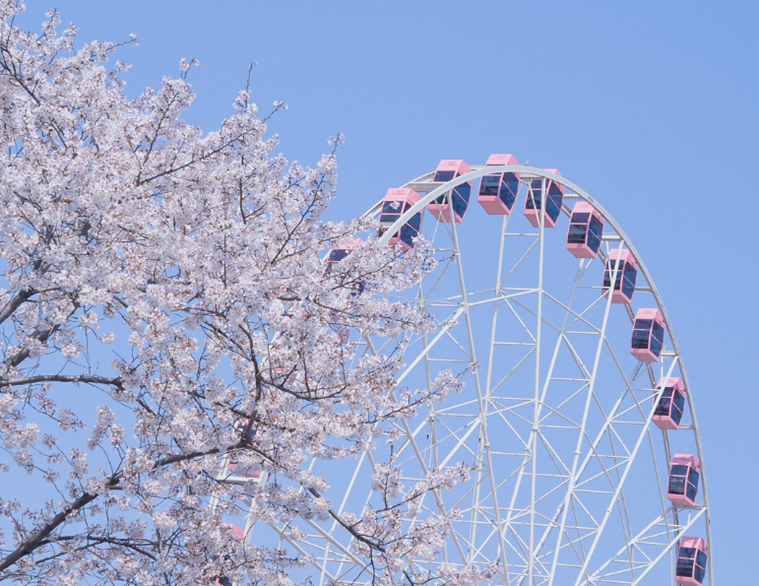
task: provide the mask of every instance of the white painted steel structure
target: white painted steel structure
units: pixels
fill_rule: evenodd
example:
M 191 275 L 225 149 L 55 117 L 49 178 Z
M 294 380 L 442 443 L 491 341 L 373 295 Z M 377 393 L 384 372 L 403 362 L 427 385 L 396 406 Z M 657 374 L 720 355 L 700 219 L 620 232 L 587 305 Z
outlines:
M 459 224 L 438 222 L 427 212 L 422 231 L 436 251 L 437 270 L 420 283 L 414 299 L 432 315 L 437 330 L 406 342 L 399 386 L 429 386 L 438 371 L 450 367 L 465 384 L 465 390 L 398 424 L 399 440 L 364 453 L 357 461 L 332 465 L 314 462 L 314 471 L 327 476 L 334 513 L 359 512 L 373 500 L 370 481 L 374 463 L 387 460 L 391 450 L 408 483 L 461 461 L 472 467 L 471 479 L 448 490 L 434 490 L 425 497 L 422 516 L 405 520 L 410 528 L 430 516 L 451 515 L 452 531 L 435 562 L 407 559 L 407 569 L 435 573 L 442 563 L 457 567 L 497 562 L 503 569 L 491 583 L 514 585 L 673 584 L 678 540 L 684 535 L 705 537 L 709 542 L 708 584 L 713 585 L 713 542 L 711 538 L 705 466 L 693 403 L 700 390 L 691 388 L 671 322 L 645 263 L 613 218 L 584 190 L 559 175 L 529 166 L 472 166 L 473 171 L 446 183 L 432 183 L 432 172 L 405 184 L 424 196 L 379 239 L 382 245 L 415 214 L 454 187 L 492 173 L 521 173 L 520 193 L 510 216 L 487 216 L 478 204 L 475 181 L 466 218 Z M 272 524 L 265 531 L 247 521 L 252 540 L 274 539 L 312 561 L 305 573 L 317 585 L 372 582 L 365 558 L 355 552 L 352 536 L 335 522 L 296 518 L 286 527 Z M 572 203 L 586 200 L 606 218 L 600 258 L 577 260 L 566 249 L 566 221 L 553 228 L 532 228 L 523 215 L 525 183 L 537 179 L 556 181 L 567 188 L 562 213 L 568 217 Z M 630 353 L 632 319 L 638 307 L 659 307 L 667 323 L 667 340 L 659 363 L 639 363 Z M 640 264 L 636 292 L 631 305 L 612 304 L 601 292 L 603 264 L 611 248 L 628 248 Z M 702 476 L 696 507 L 676 507 L 665 498 L 668 468 L 674 453 L 692 453 L 700 459 Z M 675 375 L 686 381 L 688 407 L 679 431 L 661 431 L 652 424 L 658 379 Z M 362 338 L 366 353 L 394 347 L 397 341 Z M 287 532 L 295 526 L 303 535 L 297 540 Z M 380 201 L 366 215 L 378 216 Z

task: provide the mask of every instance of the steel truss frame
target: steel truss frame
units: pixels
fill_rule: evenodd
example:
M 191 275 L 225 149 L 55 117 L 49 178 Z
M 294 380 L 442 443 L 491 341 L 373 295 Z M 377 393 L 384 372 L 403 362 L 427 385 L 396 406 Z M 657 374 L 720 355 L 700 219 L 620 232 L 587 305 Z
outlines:
M 497 561 L 503 570 L 492 582 L 516 586 L 544 584 L 643 584 L 667 576 L 674 586 L 674 561 L 679 539 L 688 531 L 705 536 L 710 543 L 709 584 L 715 584 L 705 467 L 691 389 L 672 324 L 644 261 L 614 219 L 582 188 L 551 172 L 528 166 L 473 166 L 473 171 L 446 183 L 434 183 L 430 172 L 404 185 L 424 195 L 380 238 L 380 246 L 416 214 L 443 195 L 449 199 L 452 188 L 490 173 L 521 173 L 520 192 L 511 215 L 485 219 L 495 232 L 500 222 L 498 258 L 489 288 L 469 290 L 471 251 L 461 246 L 462 224 L 436 222 L 430 239 L 439 259 L 438 270 L 419 285 L 415 299 L 435 320 L 437 329 L 405 344 L 405 369 L 397 379 L 398 385 L 431 386 L 435 373 L 443 368 L 456 369 L 467 390 L 434 405 L 414 420 L 400 420 L 396 425 L 400 439 L 393 443 L 392 461 L 403 467 L 405 480 L 412 483 L 461 461 L 472 465 L 472 478 L 450 489 L 438 488 L 425 495 L 421 516 L 404 520 L 410 529 L 432 515 L 451 518 L 451 531 L 435 562 L 407 559 L 407 569 L 434 572 L 443 565 L 462 567 Z M 611 245 L 630 249 L 640 267 L 634 304 L 660 308 L 667 324 L 669 341 L 658 364 L 639 363 L 629 356 L 629 327 L 634 316 L 631 305 L 615 306 L 601 292 L 598 260 L 580 260 L 569 293 L 552 280 L 555 253 L 542 220 L 534 231 L 509 231 L 523 197 L 535 197 L 523 186 L 536 179 L 557 182 L 566 188 L 562 213 L 569 216 L 571 202 L 586 201 L 602 214 L 606 221 L 600 260 L 605 262 Z M 313 584 L 345 584 L 371 580 L 371 569 L 355 549 L 352 536 L 337 523 L 297 518 L 286 526 L 269 523 L 275 537 L 309 559 Z M 701 462 L 700 504 L 694 507 L 674 507 L 666 498 L 667 469 L 672 457 L 673 433 L 678 447 L 686 444 Z M 366 483 L 379 459 L 389 456 L 380 449 L 365 451 L 349 471 L 345 465 L 331 492 L 336 515 L 369 505 L 374 497 Z M 678 376 L 685 381 L 690 419 L 676 432 L 661 431 L 652 426 L 653 411 L 660 394 L 653 389 L 662 376 Z M 380 353 L 398 341 L 364 337 L 360 342 L 365 352 Z M 246 530 L 253 542 L 266 538 L 249 516 Z M 377 216 L 382 205 L 381 200 L 366 215 Z M 300 538 L 294 539 L 290 529 L 297 526 Z

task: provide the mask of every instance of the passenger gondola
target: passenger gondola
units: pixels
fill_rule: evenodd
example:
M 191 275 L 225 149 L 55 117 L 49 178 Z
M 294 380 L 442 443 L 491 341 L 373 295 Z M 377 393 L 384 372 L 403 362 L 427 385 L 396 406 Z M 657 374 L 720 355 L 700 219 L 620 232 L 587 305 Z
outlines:
M 471 195 L 472 181 L 464 183 L 441 195 L 428 205 L 431 213 L 441 222 L 451 222 L 451 216 L 456 223 L 461 223 L 466 213 Z M 470 167 L 462 160 L 441 160 L 433 177 L 433 182 L 447 182 L 471 171 Z
M 567 238 L 567 248 L 576 258 L 597 258 L 603 236 L 604 220 L 600 213 L 590 204 L 586 202 L 578 202 L 574 207 L 571 215 Z
M 489 215 L 507 215 L 511 213 L 518 193 L 520 177 L 520 173 L 498 173 L 490 175 L 486 175 L 481 178 L 478 196 L 478 201 Z M 517 160 L 512 154 L 492 154 L 488 159 L 486 165 L 493 166 L 520 165 Z
M 525 203 L 525 214 L 527 218 L 534 227 L 539 227 L 540 210 L 544 209 L 543 217 L 544 227 L 549 228 L 554 227 L 558 221 L 563 201 L 565 190 L 564 186 L 552 180 L 545 178 L 535 178 L 530 181 Z M 546 169 L 548 171 L 560 176 L 562 174 L 556 169 Z
M 657 389 L 663 389 L 654 413 L 653 420 L 654 424 L 661 429 L 672 430 L 678 430 L 683 416 L 687 392 L 684 383 L 681 378 L 671 377 L 667 379 L 661 378 L 658 383 Z
M 662 312 L 658 309 L 639 309 L 634 319 L 631 347 L 631 353 L 639 360 L 645 362 L 658 362 L 662 351 L 666 326 L 664 322 Z
M 414 189 L 406 188 L 394 188 L 388 190 L 384 200 L 380 214 L 378 236 L 382 236 L 402 215 L 422 198 Z M 414 239 L 420 234 L 424 210 L 420 210 L 390 238 L 389 244 L 400 243 L 403 248 L 407 250 L 414 246 Z
M 676 454 L 673 459 L 670 469 L 668 483 L 667 498 L 675 504 L 682 506 L 694 506 L 698 491 L 700 475 L 700 467 L 698 458 L 692 455 L 686 455 Z
M 638 265 L 634 258 L 629 250 L 612 249 L 609 253 L 604 272 L 603 283 L 604 294 L 607 295 L 611 285 L 612 279 L 616 271 L 612 296 L 612 303 L 624 303 L 629 304 L 632 300 L 635 291 L 638 269 Z
M 675 574 L 675 580 L 682 586 L 702 586 L 706 576 L 706 570 L 708 558 L 708 542 L 702 538 L 690 537 L 682 537 L 678 553 Z

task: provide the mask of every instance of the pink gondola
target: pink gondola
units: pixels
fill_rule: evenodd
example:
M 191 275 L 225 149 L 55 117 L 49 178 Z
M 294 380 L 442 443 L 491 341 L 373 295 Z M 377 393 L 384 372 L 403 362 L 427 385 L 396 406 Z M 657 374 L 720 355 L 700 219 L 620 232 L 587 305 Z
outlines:
M 511 213 L 516 199 L 519 186 L 520 173 L 497 173 L 483 176 L 481 180 L 478 195 L 478 201 L 489 215 L 507 215 Z M 488 159 L 486 165 L 493 166 L 520 165 L 517 160 L 512 154 L 492 154 Z
M 626 250 L 613 249 L 609 252 L 609 256 L 606 262 L 603 280 L 603 285 L 604 295 L 607 295 L 610 288 L 615 268 L 617 269 L 612 296 L 612 303 L 622 303 L 629 304 L 632 300 L 635 291 L 638 269 L 638 265 L 630 251 Z
M 672 503 L 682 506 L 693 506 L 697 497 L 700 474 L 700 466 L 698 458 L 692 455 L 685 455 L 677 454 L 673 458 L 670 468 L 668 484 L 667 497 Z
M 441 222 L 450 222 L 452 213 L 455 223 L 460 223 L 466 214 L 471 194 L 472 180 L 460 185 L 440 196 L 428 206 L 431 213 Z M 448 182 L 463 174 L 469 173 L 472 169 L 462 160 L 442 160 L 438 166 L 433 178 L 433 182 Z M 449 196 L 452 205 L 449 207 Z
M 692 537 L 683 537 L 680 542 L 677 559 L 675 580 L 682 586 L 702 586 L 706 576 L 706 570 L 708 558 L 708 542 L 702 538 Z
M 638 310 L 634 319 L 631 347 L 631 353 L 639 360 L 645 362 L 658 362 L 660 357 L 664 341 L 664 336 L 666 328 L 662 314 L 659 309 L 647 309 L 643 308 Z
M 414 189 L 406 188 L 392 188 L 387 191 L 380 214 L 378 236 L 382 236 L 405 212 L 422 198 Z M 413 241 L 420 233 L 424 210 L 420 210 L 390 238 L 389 244 L 401 243 L 402 247 L 407 250 L 413 247 Z
M 684 383 L 681 378 L 671 377 L 667 379 L 661 378 L 657 385 L 657 389 L 663 389 L 661 396 L 655 410 L 653 420 L 654 424 L 661 429 L 672 430 L 678 430 L 683 415 L 687 393 Z
M 358 246 L 364 241 L 358 238 L 349 239 L 348 247 L 332 249 L 329 254 L 326 261 L 326 274 L 329 275 L 335 266 L 347 256 Z M 358 282 L 352 283 L 352 295 L 357 295 L 363 292 L 366 289 L 364 283 Z
M 600 213 L 590 204 L 586 202 L 578 202 L 574 207 L 571 215 L 567 238 L 567 248 L 576 258 L 596 258 L 601 244 L 603 234 L 604 220 Z
M 244 539 L 244 531 L 239 527 L 233 524 L 225 523 L 224 525 L 230 528 L 235 536 L 240 539 Z M 233 586 L 233 581 L 229 578 L 223 575 L 216 579 L 215 584 L 217 586 Z M 227 554 L 226 556 L 222 556 L 222 558 L 230 558 Z
M 564 186 L 549 179 L 537 178 L 530 181 L 525 203 L 525 214 L 527 218 L 534 227 L 539 227 L 539 211 L 544 208 L 546 212 L 542 214 L 544 223 L 544 227 L 549 228 L 554 227 L 558 221 L 563 201 L 565 190 Z M 547 169 L 545 170 L 561 176 L 561 174 L 557 169 Z M 545 185 L 545 194 L 543 194 L 543 188 Z
M 332 270 L 333 266 L 345 258 L 356 247 L 363 242 L 361 239 L 353 238 L 348 241 L 348 247 L 332 249 L 326 260 L 328 272 Z

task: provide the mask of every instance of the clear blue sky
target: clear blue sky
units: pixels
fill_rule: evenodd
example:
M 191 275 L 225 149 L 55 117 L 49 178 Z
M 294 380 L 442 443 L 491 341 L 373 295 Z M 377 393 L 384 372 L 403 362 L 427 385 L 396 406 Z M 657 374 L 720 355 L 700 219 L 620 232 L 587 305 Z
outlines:
M 695 396 L 706 456 L 720 584 L 737 583 L 756 554 L 754 534 L 759 519 L 750 499 L 759 478 L 756 464 L 758 397 L 756 379 L 759 280 L 757 274 L 759 203 L 755 170 L 759 155 L 759 42 L 759 4 L 753 2 L 653 1 L 622 2 L 400 1 L 264 1 L 30 0 L 23 25 L 35 28 L 51 5 L 80 26 L 80 41 L 96 38 L 122 42 L 135 32 L 141 46 L 123 49 L 118 56 L 134 65 L 127 78 L 132 96 L 147 85 L 158 86 L 163 74 L 177 75 L 179 59 L 195 57 L 202 63 L 190 76 L 199 97 L 188 119 L 209 131 L 228 115 L 235 93 L 244 86 L 250 61 L 256 61 L 251 84 L 254 99 L 266 113 L 277 98 L 291 106 L 274 117 L 269 129 L 281 136 L 281 152 L 306 164 L 316 162 L 330 136 L 342 131 L 348 141 L 339 150 L 339 189 L 331 217 L 345 219 L 361 214 L 390 188 L 432 169 L 442 157 L 483 164 L 491 152 L 510 152 L 536 166 L 559 168 L 563 175 L 588 190 L 621 224 L 642 255 L 662 293 L 683 350 Z

